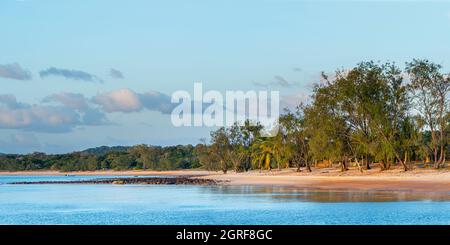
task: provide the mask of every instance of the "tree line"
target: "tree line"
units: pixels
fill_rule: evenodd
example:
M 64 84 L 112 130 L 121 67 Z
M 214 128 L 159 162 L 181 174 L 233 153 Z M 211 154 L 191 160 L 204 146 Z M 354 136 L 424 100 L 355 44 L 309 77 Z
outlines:
M 199 162 L 194 152 L 194 146 L 188 145 L 167 146 L 167 147 L 143 145 L 137 145 L 130 147 L 125 147 L 121 146 L 115 147 L 106 147 L 106 146 L 94 148 L 83 151 L 64 154 L 46 154 L 38 152 L 24 155 L 16 154 L 6 154 L 0 155 L 0 170 L 14 171 L 35 170 L 79 171 L 110 170 L 108 169 L 119 170 L 146 169 L 157 170 L 187 169 L 200 167 Z
M 347 171 L 350 164 L 358 166 L 359 170 L 369 169 L 377 162 L 383 171 L 389 169 L 394 165 L 400 166 L 406 171 L 412 168 L 412 162 L 432 163 L 435 168 L 443 168 L 448 152 L 450 123 L 449 101 L 450 75 L 442 72 L 442 66 L 427 60 L 415 60 L 407 63 L 403 71 L 394 63 L 362 62 L 350 70 L 338 70 L 332 75 L 322 74 L 323 82 L 315 84 L 310 103 L 301 104 L 293 111 L 286 110 L 279 118 L 279 133 L 274 137 L 261 137 L 262 126 L 253 126 L 249 121 L 226 128 L 221 128 L 211 133 L 211 141 L 209 145 L 204 145 L 199 156 L 200 163 L 208 169 L 221 170 L 226 173 L 230 169 L 237 171 L 245 171 L 251 169 L 265 169 L 295 167 L 299 170 L 303 167 L 310 172 L 313 164 L 326 162 L 331 166 L 336 165 L 343 171 Z
M 263 137 L 261 124 L 249 122 L 238 122 L 229 128 L 222 127 L 211 132 L 210 140 L 196 145 L 160 146 L 138 145 L 130 147 L 102 147 L 74 153 L 49 155 L 42 153 L 36 153 L 24 155 L 12 154 L 0 154 L 0 170 L 29 170 L 46 169 L 66 171 L 112 169 L 120 170 L 131 169 L 143 169 L 160 170 L 201 168 L 226 172 L 230 169 L 239 172 L 255 169 L 266 170 L 295 167 L 299 170 L 312 171 L 312 166 L 327 164 L 346 171 L 352 163 L 361 171 L 372 168 L 375 164 L 383 170 L 387 170 L 394 166 L 400 166 L 406 171 L 412 168 L 414 163 L 430 163 L 435 168 L 443 168 L 449 153 L 450 118 L 449 103 L 450 77 L 448 73 L 443 73 L 441 65 L 425 60 L 416 59 L 405 64 L 405 69 L 401 69 L 394 63 L 362 62 L 350 70 L 338 70 L 332 75 L 322 74 L 322 82 L 315 84 L 309 102 L 298 106 L 295 110 L 285 110 L 278 120 L 279 132 L 273 137 Z

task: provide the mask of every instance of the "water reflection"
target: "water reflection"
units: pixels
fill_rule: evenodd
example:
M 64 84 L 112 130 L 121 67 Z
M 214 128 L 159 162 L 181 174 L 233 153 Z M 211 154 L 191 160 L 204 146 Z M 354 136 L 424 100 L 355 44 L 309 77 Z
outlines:
M 365 191 L 343 190 L 320 190 L 286 187 L 256 186 L 215 186 L 217 187 L 204 188 L 205 191 L 215 194 L 236 195 L 243 195 L 256 197 L 277 199 L 280 201 L 293 201 L 316 202 L 385 202 L 418 201 L 450 201 L 450 193 L 446 192 L 426 192 L 404 191 Z

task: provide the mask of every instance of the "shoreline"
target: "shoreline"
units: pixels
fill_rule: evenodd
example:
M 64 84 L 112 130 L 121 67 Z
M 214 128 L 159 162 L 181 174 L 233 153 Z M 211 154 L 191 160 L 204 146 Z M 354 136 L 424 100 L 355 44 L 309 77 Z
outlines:
M 218 182 L 222 185 L 239 186 L 251 186 L 284 187 L 306 190 L 339 191 L 391 191 L 447 193 L 450 197 L 450 171 L 446 170 L 423 169 L 413 170 L 409 172 L 403 172 L 398 169 L 383 171 L 382 172 L 378 169 L 367 170 L 362 174 L 355 168 L 343 173 L 333 169 L 314 169 L 312 173 L 304 172 L 296 172 L 295 169 L 282 169 L 284 170 L 263 171 L 265 172 L 254 171 L 239 173 L 230 172 L 226 174 L 203 170 L 184 170 L 162 171 L 135 170 L 117 171 L 111 170 L 64 172 L 52 171 L 34 171 L 0 172 L 0 176 L 43 176 L 47 175 L 60 176 L 70 175 L 89 176 L 164 176 L 170 175 L 183 177 L 192 176 L 195 178 L 210 179 Z
M 177 175 L 181 176 L 194 175 L 202 176 L 203 175 L 207 175 L 211 172 L 202 170 L 172 170 L 164 171 L 142 170 L 126 170 L 122 171 L 110 170 L 83 171 L 75 171 L 65 172 L 50 170 L 38 170 L 36 171 L 0 171 L 0 176 L 12 176 L 16 175 L 27 176 L 44 176 L 48 175 L 57 176 L 73 175 L 84 176 L 137 176 L 135 175 L 144 176 L 158 176 Z

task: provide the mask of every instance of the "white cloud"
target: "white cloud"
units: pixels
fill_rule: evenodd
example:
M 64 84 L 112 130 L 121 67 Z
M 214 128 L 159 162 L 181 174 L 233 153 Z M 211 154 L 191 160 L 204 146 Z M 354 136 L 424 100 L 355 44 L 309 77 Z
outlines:
M 116 69 L 112 68 L 110 69 L 110 73 L 109 73 L 112 78 L 119 79 L 123 79 L 124 77 L 124 76 L 122 72 Z
M 66 132 L 71 130 L 75 126 L 80 124 L 80 116 L 74 111 L 63 107 L 47 106 L 33 105 L 28 107 L 15 109 L 16 108 L 9 108 L 5 106 L 0 106 L 0 128 L 21 129 L 32 131 L 57 132 Z
M 88 109 L 88 105 L 86 99 L 83 94 L 69 93 L 62 92 L 60 93 L 51 95 L 43 99 L 43 102 L 58 102 L 62 104 L 67 107 L 78 110 L 83 111 L 87 109 Z
M 43 99 L 41 104 L 30 104 L 18 102 L 15 96 L 10 94 L 0 94 L 0 129 L 19 129 L 25 131 L 56 133 L 70 132 L 76 127 L 89 125 L 93 126 L 98 125 L 111 124 L 104 113 L 120 112 L 125 113 L 138 112 L 146 109 L 152 111 L 156 111 L 167 114 L 172 111 L 173 106 L 168 95 L 159 92 L 137 93 L 127 88 L 125 88 L 100 94 L 90 99 L 81 94 L 64 92 L 59 93 L 48 96 Z
M 168 95 L 153 91 L 145 93 L 137 93 L 129 89 L 125 88 L 100 94 L 96 96 L 92 99 L 93 103 L 100 105 L 102 110 L 108 112 L 120 112 L 127 113 L 140 111 L 146 109 L 154 111 L 158 111 L 162 113 L 171 113 L 173 106 Z
M 158 111 L 162 113 L 169 114 L 171 113 L 174 107 L 175 106 L 171 103 L 171 99 L 168 95 L 160 93 L 155 91 L 151 91 L 151 92 L 140 94 L 139 95 L 141 102 L 144 107 L 149 110 Z
M 10 64 L 0 65 L 0 77 L 9 78 L 7 79 L 24 80 L 30 80 L 31 78 L 31 73 L 28 71 L 24 69 L 17 63 L 12 63 L 14 64 Z
M 49 76 L 59 76 L 68 79 L 78 80 L 92 82 L 103 82 L 103 80 L 98 77 L 97 76 L 84 71 L 79 70 L 67 69 L 52 67 L 48 68 L 48 69 L 40 71 L 39 74 L 41 78 L 45 78 Z
M 10 94 L 0 94 L 0 104 L 3 104 L 10 108 L 15 108 L 13 109 L 24 107 L 26 107 L 26 105 L 21 103 L 18 103 L 16 98 L 14 95 Z
M 62 105 L 28 104 L 17 102 L 16 96 L 10 95 L 0 95 L 0 129 L 20 129 L 26 131 L 32 131 L 54 133 L 59 133 L 68 132 L 78 126 L 87 125 L 99 125 L 107 123 L 104 113 L 95 108 L 90 107 L 82 95 L 66 93 L 59 94 L 47 97 L 44 101 L 59 101 Z
M 138 95 L 134 91 L 125 88 L 97 95 L 91 100 L 95 103 L 101 106 L 104 111 L 109 112 L 123 112 L 127 113 L 139 111 L 143 108 Z

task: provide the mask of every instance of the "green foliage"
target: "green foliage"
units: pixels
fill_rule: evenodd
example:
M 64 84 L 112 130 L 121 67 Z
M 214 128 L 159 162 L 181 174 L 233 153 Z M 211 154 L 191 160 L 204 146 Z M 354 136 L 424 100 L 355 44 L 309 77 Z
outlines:
M 442 66 L 431 62 L 427 60 L 414 60 L 407 64 L 406 70 L 411 80 L 409 87 L 412 94 L 412 99 L 421 121 L 426 125 L 430 132 L 431 136 L 429 143 L 427 144 L 428 150 L 432 156 L 436 169 L 445 163 L 445 152 L 449 137 L 447 131 L 449 124 L 449 107 L 450 109 L 448 94 L 450 90 L 450 75 L 441 73 Z
M 76 152 L 64 154 L 47 155 L 43 153 L 36 153 L 24 155 L 8 154 L 4 154 L 0 155 L 0 170 L 14 171 L 33 170 L 42 170 L 47 169 L 63 171 L 89 171 L 107 169 L 120 170 L 139 169 L 163 170 L 197 168 L 201 166 L 192 145 L 181 146 L 183 145 L 165 147 L 141 145 L 131 147 L 112 147 L 114 148 L 101 147 L 100 151 L 95 150 L 95 148 L 88 151 Z

